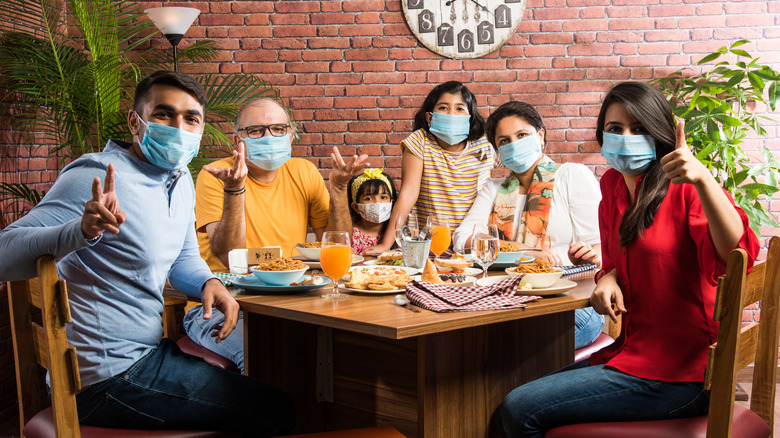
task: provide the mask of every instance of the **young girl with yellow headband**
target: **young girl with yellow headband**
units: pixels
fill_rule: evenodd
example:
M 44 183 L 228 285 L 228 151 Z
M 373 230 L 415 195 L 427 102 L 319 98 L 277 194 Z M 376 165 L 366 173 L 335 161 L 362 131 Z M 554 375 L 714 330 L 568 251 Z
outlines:
M 352 246 L 355 254 L 361 254 L 365 248 L 376 245 L 381 240 L 388 223 L 396 197 L 396 191 L 391 177 L 384 173 L 382 169 L 370 169 L 365 169 L 363 173 L 355 176 L 348 183 L 349 204 L 352 222 Z

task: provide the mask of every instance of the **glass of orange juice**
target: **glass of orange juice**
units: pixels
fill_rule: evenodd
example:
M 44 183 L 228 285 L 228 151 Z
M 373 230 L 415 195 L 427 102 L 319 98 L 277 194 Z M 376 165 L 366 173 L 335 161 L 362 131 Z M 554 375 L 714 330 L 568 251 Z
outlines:
M 338 289 L 338 282 L 347 272 L 351 266 L 352 256 L 352 249 L 350 243 L 350 238 L 347 232 L 328 231 L 323 234 L 322 240 L 320 260 L 321 268 L 325 273 L 333 282 L 333 291 L 329 294 L 323 294 L 321 298 L 331 298 L 335 299 L 348 298 L 348 295 L 340 293 Z
M 442 216 L 433 215 L 428 217 L 427 224 L 431 234 L 431 244 L 430 251 L 438 257 L 447 250 L 451 243 L 450 229 L 448 219 Z

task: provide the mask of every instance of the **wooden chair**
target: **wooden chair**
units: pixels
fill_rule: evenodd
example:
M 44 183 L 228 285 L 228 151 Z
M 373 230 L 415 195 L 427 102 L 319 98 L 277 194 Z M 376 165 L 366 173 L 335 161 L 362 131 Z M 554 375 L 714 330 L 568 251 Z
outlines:
M 773 429 L 780 323 L 778 308 L 780 304 L 780 237 L 775 236 L 770 241 L 766 263 L 755 265 L 750 273 L 746 274 L 747 256 L 744 250 L 738 249 L 729 253 L 726 274 L 719 278 L 714 317 L 720 324 L 717 343 L 710 347 L 704 388 L 711 390 L 709 414 L 697 417 L 671 420 L 601 423 L 590 423 L 562 426 L 552 429 L 546 433 L 545 438 L 586 438 L 590 437 L 609 438 L 630 436 L 634 438 L 651 437 L 685 438 L 698 437 L 716 438 L 736 436 L 746 438 L 772 436 Z M 751 403 L 749 409 L 734 404 L 736 372 L 754 362 Z M 742 327 L 743 308 L 761 301 L 761 320 Z
M 66 282 L 58 277 L 55 261 L 52 256 L 43 256 L 37 261 L 38 277 L 30 280 L 8 282 L 9 305 L 16 371 L 21 436 L 32 437 L 103 437 L 110 436 L 114 438 L 135 437 L 208 437 L 225 436 L 226 432 L 169 430 L 161 431 L 111 429 L 79 425 L 75 395 L 81 388 L 77 359 L 76 349 L 68 344 L 65 325 L 70 319 Z M 42 379 L 36 363 L 49 370 L 51 393 L 51 408 L 46 397 Z M 42 324 L 33 322 L 33 308 L 40 309 Z

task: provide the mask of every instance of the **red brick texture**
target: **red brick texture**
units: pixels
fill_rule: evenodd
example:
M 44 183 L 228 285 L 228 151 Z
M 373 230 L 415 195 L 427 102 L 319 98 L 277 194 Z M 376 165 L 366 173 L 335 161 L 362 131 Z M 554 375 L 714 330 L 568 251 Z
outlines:
M 187 6 L 201 9 L 201 14 L 182 41 L 182 47 L 204 38 L 216 39 L 224 49 L 214 63 L 180 64 L 180 71 L 255 74 L 270 82 L 291 108 L 302 129 L 301 144 L 294 147 L 294 155 L 309 157 L 327 177 L 331 147 L 336 145 L 345 153 L 367 153 L 373 166 L 386 166 L 393 175 L 400 178 L 400 151 L 397 143 L 410 132 L 412 116 L 434 84 L 453 79 L 464 82 L 476 95 L 483 116 L 510 99 L 524 100 L 537 106 L 551 129 L 547 151 L 556 162 L 584 162 L 598 177 L 607 169 L 594 138 L 595 119 L 603 94 L 616 82 L 627 80 L 650 80 L 690 65 L 713 50 L 745 37 L 755 41 L 743 48 L 780 70 L 780 2 L 773 0 L 716 1 L 708 0 L 528 0 L 524 17 L 515 35 L 500 49 L 479 59 L 457 60 L 442 58 L 419 43 L 404 20 L 401 0 L 323 1 L 171 1 L 143 2 L 145 6 Z M 14 127 L 6 112 L 0 111 L 0 182 L 26 182 L 43 189 L 55 178 L 56 160 L 50 160 Z M 0 198 L 0 228 L 10 222 L 20 205 Z M 0 416 L 13 394 L 13 383 L 0 381 Z M 780 125 L 770 123 L 766 145 L 780 151 Z M 12 378 L 6 356 L 0 349 L 0 379 Z M 7 332 L 7 313 L 0 313 L 0 332 Z M 775 214 L 780 210 L 780 196 L 767 204 Z M 167 50 L 167 41 L 158 37 L 154 42 Z M 761 234 L 768 236 L 778 233 L 769 229 Z

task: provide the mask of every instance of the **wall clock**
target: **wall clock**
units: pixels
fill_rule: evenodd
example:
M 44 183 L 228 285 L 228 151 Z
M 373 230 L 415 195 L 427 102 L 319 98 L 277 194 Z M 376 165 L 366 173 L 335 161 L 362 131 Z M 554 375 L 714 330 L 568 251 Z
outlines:
M 456 59 L 480 57 L 492 52 L 502 46 L 515 32 L 523 16 L 527 0 L 401 0 L 406 20 L 415 36 L 429 49 L 443 56 Z

